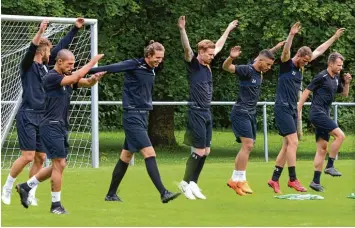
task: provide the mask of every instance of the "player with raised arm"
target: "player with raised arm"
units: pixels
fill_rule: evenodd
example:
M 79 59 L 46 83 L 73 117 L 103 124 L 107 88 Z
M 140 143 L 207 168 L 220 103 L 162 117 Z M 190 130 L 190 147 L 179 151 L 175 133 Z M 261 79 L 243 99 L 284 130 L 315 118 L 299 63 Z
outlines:
M 52 162 L 51 166 L 43 168 L 26 182 L 16 185 L 17 190 L 20 196 L 21 203 L 26 209 L 31 204 L 30 199 L 28 197 L 29 191 L 45 180 L 51 177 L 52 199 L 52 203 L 50 211 L 55 214 L 65 214 L 67 213 L 61 203 L 61 193 L 63 173 L 66 163 L 68 152 L 69 108 L 72 91 L 78 87 L 92 87 L 102 77 L 103 73 L 98 73 L 88 78 L 83 78 L 88 72 L 103 56 L 103 54 L 97 55 L 88 63 L 78 70 L 72 73 L 75 62 L 75 58 L 72 52 L 64 48 L 58 52 L 56 63 L 53 70 L 51 70 L 44 76 L 43 85 L 46 97 L 45 102 L 45 111 L 39 127 L 41 139 L 47 156 Z
M 310 48 L 306 46 L 301 47 L 292 59 L 290 50 L 294 36 L 300 31 L 301 27 L 300 22 L 296 22 L 291 28 L 281 56 L 280 71 L 276 93 L 275 112 L 275 117 L 276 123 L 279 133 L 283 138 L 283 145 L 277 157 L 274 171 L 271 180 L 268 181 L 268 185 L 273 189 L 275 193 L 281 193 L 279 184 L 279 180 L 284 166 L 287 162 L 289 173 L 289 177 L 288 186 L 295 189 L 297 191 L 304 192 L 308 190 L 299 182 L 296 176 L 296 153 L 298 145 L 297 124 L 297 109 L 298 93 L 301 89 L 301 84 L 303 76 L 303 72 L 304 66 L 324 53 L 343 33 L 344 29 L 338 29 L 334 35 L 312 52 Z
M 342 69 L 344 58 L 341 54 L 335 52 L 329 55 L 327 69 L 322 71 L 316 75 L 301 96 L 298 106 L 298 115 L 301 116 L 302 112 L 302 108 L 305 102 L 311 93 L 313 93 L 312 102 L 309 117 L 312 124 L 315 128 L 315 136 L 317 148 L 314 160 L 314 176 L 310 186 L 313 190 L 323 192 L 324 190 L 320 183 L 320 178 L 328 146 L 330 135 L 334 137 L 334 140 L 330 146 L 328 161 L 324 173 L 333 176 L 340 176 L 342 175 L 334 166 L 335 159 L 345 138 L 345 134 L 339 127 L 335 121 L 330 118 L 330 108 L 332 103 L 335 99 L 336 93 L 339 93 L 343 96 L 349 96 L 350 83 L 353 77 L 348 73 L 344 74 L 344 78 L 343 83 L 339 76 Z
M 152 181 L 159 192 L 162 203 L 166 203 L 178 197 L 181 193 L 174 193 L 167 190 L 163 185 L 157 165 L 156 160 L 156 154 L 150 140 L 147 132 L 148 126 L 148 112 L 153 109 L 152 102 L 152 91 L 155 81 L 155 69 L 163 61 L 165 49 L 163 45 L 158 42 L 151 41 L 149 45 L 144 48 L 144 58 L 131 59 L 110 65 L 93 68 L 90 72 L 96 72 L 105 71 L 109 73 L 115 73 L 124 72 L 123 101 L 123 126 L 125 134 L 125 139 L 122 151 L 119 159 L 113 171 L 111 182 L 108 192 L 105 198 L 106 201 L 122 201 L 117 195 L 118 188 L 126 172 L 134 153 L 140 151 L 144 158 L 147 171 Z
M 178 26 L 180 33 L 181 41 L 184 51 L 184 57 L 187 68 L 190 91 L 189 97 L 188 124 L 186 133 L 191 149 L 191 153 L 186 163 L 185 173 L 183 179 L 178 186 L 187 198 L 193 200 L 197 198 L 200 199 L 206 199 L 197 184 L 199 176 L 203 168 L 206 159 L 210 152 L 210 148 L 212 136 L 212 120 L 210 108 L 212 99 L 213 85 L 212 73 L 210 65 L 215 56 L 221 51 L 230 32 L 238 26 L 238 21 L 236 20 L 230 23 L 223 34 L 215 44 L 210 40 L 203 40 L 198 43 L 198 52 L 197 57 L 193 52 L 190 46 L 185 27 L 186 25 L 186 21 L 185 16 L 181 16 L 178 20 Z
M 253 148 L 256 138 L 256 106 L 260 93 L 263 74 L 271 69 L 275 59 L 273 53 L 269 50 L 262 50 L 259 54 L 254 63 L 246 65 L 236 65 L 232 64 L 233 60 L 240 56 L 241 51 L 239 46 L 236 46 L 231 49 L 229 57 L 224 62 L 222 67 L 224 70 L 234 74 L 239 78 L 239 95 L 235 104 L 234 105 L 231 113 L 232 129 L 235 135 L 237 142 L 242 143 L 242 145 L 235 159 L 235 168 L 230 179 L 227 184 L 231 188 L 239 195 L 242 196 L 253 193 L 252 189 L 249 186 L 246 176 L 246 171 L 249 155 Z
M 42 120 L 45 109 L 45 93 L 42 84 L 44 75 L 48 72 L 48 66 L 53 66 L 58 52 L 62 49 L 67 48 L 80 28 L 82 28 L 84 22 L 84 18 L 77 18 L 75 25 L 66 36 L 62 38 L 56 46 L 52 49 L 52 43 L 46 38 L 42 37 L 48 25 L 48 20 L 42 21 L 38 31 L 34 37 L 20 64 L 20 76 L 23 90 L 22 97 L 22 102 L 20 107 L 16 116 L 16 125 L 21 154 L 13 163 L 8 176 L 2 190 L 2 203 L 9 205 L 11 202 L 11 194 L 14 182 L 25 166 L 31 162 L 33 163 L 29 173 L 29 177 L 33 176 L 42 168 L 45 158 L 45 154 L 40 140 L 39 127 L 40 121 Z M 36 188 L 32 188 L 29 197 L 32 205 L 37 207 L 37 201 L 35 197 Z

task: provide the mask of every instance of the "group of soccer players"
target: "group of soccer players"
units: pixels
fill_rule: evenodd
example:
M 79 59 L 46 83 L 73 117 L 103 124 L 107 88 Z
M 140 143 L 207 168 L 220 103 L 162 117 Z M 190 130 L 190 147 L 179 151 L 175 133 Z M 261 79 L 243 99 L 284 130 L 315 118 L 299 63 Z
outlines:
M 10 205 L 12 188 L 17 176 L 27 164 L 33 161 L 29 181 L 16 185 L 23 206 L 27 208 L 31 205 L 37 205 L 35 194 L 38 184 L 51 177 L 52 197 L 51 212 L 55 214 L 67 214 L 61 203 L 61 192 L 62 178 L 68 152 L 69 109 L 71 92 L 79 87 L 90 87 L 96 84 L 105 73 L 113 73 L 124 72 L 123 98 L 123 124 L 125 139 L 120 157 L 113 171 L 110 185 L 105 201 L 122 201 L 117 194 L 118 188 L 127 170 L 134 153 L 140 151 L 144 158 L 148 174 L 159 193 L 162 202 L 166 203 L 178 197 L 182 193 L 174 193 L 166 189 L 162 182 L 155 158 L 156 154 L 147 133 L 149 112 L 152 108 L 152 91 L 155 79 L 155 69 L 163 61 L 165 49 L 161 43 L 152 41 L 144 48 L 144 57 L 131 59 L 105 66 L 93 67 L 104 55 L 97 55 L 87 64 L 74 72 L 75 56 L 67 48 L 77 32 L 84 24 L 84 18 L 78 18 L 73 29 L 52 49 L 51 41 L 42 37 L 49 23 L 44 19 L 20 65 L 20 71 L 23 90 L 23 100 L 16 119 L 21 155 L 13 164 L 2 191 L 2 202 Z M 342 175 L 334 167 L 334 160 L 344 139 L 344 134 L 333 120 L 329 116 L 329 108 L 337 92 L 348 96 L 351 75 L 346 73 L 341 81 L 339 75 L 345 58 L 338 53 L 333 53 L 329 56 L 327 69 L 317 74 L 304 92 L 297 107 L 297 94 L 301 86 L 303 69 L 305 65 L 324 53 L 343 33 L 345 29 L 340 29 L 327 41 L 312 52 L 309 47 L 301 47 L 291 59 L 290 50 L 294 36 L 300 31 L 301 26 L 298 21 L 291 29 L 288 38 L 271 49 L 262 50 L 252 62 L 246 65 L 234 65 L 233 61 L 241 55 L 241 47 L 236 46 L 231 49 L 230 55 L 223 64 L 223 69 L 239 77 L 239 95 L 231 113 L 232 128 L 237 141 L 241 143 L 241 148 L 235 159 L 235 169 L 227 185 L 241 196 L 253 193 L 246 179 L 246 170 L 248 159 L 256 138 L 256 105 L 259 98 L 263 74 L 270 70 L 275 60 L 274 53 L 283 46 L 276 97 L 275 112 L 276 122 L 280 135 L 284 137 L 283 145 L 277 158 L 274 172 L 268 184 L 276 193 L 280 193 L 279 178 L 286 162 L 289 170 L 288 186 L 302 192 L 307 191 L 297 179 L 295 170 L 298 141 L 297 134 L 297 118 L 301 116 L 302 106 L 311 92 L 313 92 L 310 120 L 316 129 L 317 150 L 314 162 L 315 172 L 310 187 L 317 191 L 324 191 L 319 181 L 328 145 L 330 135 L 336 138 L 330 147 L 329 159 L 324 173 L 334 176 Z M 190 92 L 186 138 L 191 148 L 191 153 L 186 163 L 185 173 L 178 187 L 188 199 L 206 199 L 197 183 L 207 157 L 210 153 L 212 134 L 212 120 L 210 108 L 213 90 L 212 73 L 210 65 L 216 54 L 221 51 L 230 32 L 238 27 L 238 20 L 231 22 L 216 44 L 209 40 L 199 41 L 197 56 L 191 49 L 185 28 L 186 18 L 182 15 L 178 20 L 178 27 L 180 32 L 189 81 Z M 52 162 L 51 166 L 42 168 L 46 155 Z M 87 78 L 83 78 L 88 74 L 92 75 Z

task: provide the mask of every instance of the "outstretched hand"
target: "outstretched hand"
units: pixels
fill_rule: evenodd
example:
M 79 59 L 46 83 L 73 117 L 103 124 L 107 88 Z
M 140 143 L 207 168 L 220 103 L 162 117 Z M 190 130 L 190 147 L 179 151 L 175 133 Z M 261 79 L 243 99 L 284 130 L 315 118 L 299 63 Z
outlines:
M 178 24 L 177 24 L 180 30 L 181 29 L 185 29 L 186 21 L 185 16 L 180 16 L 178 20 Z
M 352 80 L 352 76 L 348 73 L 346 73 L 345 72 L 344 77 L 345 84 L 350 84 L 351 80 Z
M 297 22 L 291 27 L 290 34 L 294 35 L 298 33 L 299 33 L 299 32 L 301 28 L 302 27 L 300 22 Z
M 98 72 L 94 74 L 91 76 L 92 80 L 96 81 L 94 82 L 100 81 L 100 79 L 104 76 L 102 75 L 106 74 L 106 70 L 105 72 Z
M 48 19 L 44 19 L 41 23 L 39 29 L 39 30 L 42 35 L 45 31 L 47 27 L 49 22 Z
M 278 50 L 279 49 L 283 46 L 284 46 L 284 45 L 286 42 L 286 40 L 280 42 L 275 46 Z
M 232 46 L 230 53 L 230 57 L 234 59 L 235 58 L 239 57 L 241 53 L 241 47 L 239 46 L 234 46 L 233 48 Z
M 345 29 L 346 28 L 339 28 L 341 29 L 337 29 L 336 33 L 333 35 L 337 38 L 335 39 L 339 39 L 342 34 L 344 33 Z
M 235 29 L 238 25 L 238 20 L 235 20 L 231 22 L 228 26 L 227 30 L 231 31 Z
M 75 26 L 80 29 L 81 27 L 82 29 L 82 25 L 83 26 L 85 21 L 84 18 L 78 17 L 80 18 L 77 18 L 75 22 Z

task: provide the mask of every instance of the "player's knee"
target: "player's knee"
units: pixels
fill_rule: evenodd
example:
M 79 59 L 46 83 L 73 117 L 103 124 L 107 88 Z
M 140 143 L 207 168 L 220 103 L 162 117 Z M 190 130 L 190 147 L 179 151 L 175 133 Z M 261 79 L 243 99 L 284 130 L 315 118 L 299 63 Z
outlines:
M 43 165 L 44 162 L 46 158 L 46 154 L 44 153 L 37 153 L 36 152 L 35 157 L 34 159 L 35 163 L 42 165 Z
M 297 148 L 299 143 L 297 138 L 293 138 L 288 141 L 288 146 L 295 147 Z
M 345 140 L 345 136 L 344 132 L 340 130 L 337 137 L 338 137 L 339 140 L 344 141 Z
M 124 149 L 121 153 L 120 158 L 123 162 L 128 163 L 130 162 L 133 156 L 133 153 L 129 152 L 125 150 Z
M 252 142 L 246 142 L 248 143 L 244 143 L 243 146 L 244 150 L 249 153 L 253 150 L 254 146 L 254 143 Z
M 319 155 L 325 156 L 327 152 L 327 148 L 326 147 L 322 147 L 318 149 L 318 152 L 321 154 Z
M 21 158 L 23 160 L 27 163 L 33 162 L 34 161 L 35 153 L 33 152 L 24 152 L 26 153 L 22 153 Z
M 64 159 L 61 158 L 59 159 L 52 159 L 52 168 L 55 170 L 60 170 L 60 171 L 64 170 L 64 169 L 66 165 L 66 159 L 62 158 Z

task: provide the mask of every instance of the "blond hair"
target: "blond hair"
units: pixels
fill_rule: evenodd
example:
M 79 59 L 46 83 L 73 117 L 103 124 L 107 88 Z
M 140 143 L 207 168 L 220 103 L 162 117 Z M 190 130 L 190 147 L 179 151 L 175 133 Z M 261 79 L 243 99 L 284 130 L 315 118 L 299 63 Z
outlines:
M 51 49 L 52 48 L 52 44 L 51 41 L 50 41 L 46 38 L 42 37 L 41 39 L 40 37 L 40 41 L 37 49 L 38 52 L 44 51 L 43 50 L 48 47 L 49 48 Z
M 165 51 L 165 50 L 164 46 L 160 43 L 158 42 L 153 41 L 155 40 L 151 40 L 148 45 L 144 49 L 144 57 L 153 56 L 155 53 L 155 51 Z
M 300 48 L 299 48 L 297 52 L 298 56 L 301 57 L 307 56 L 312 57 L 312 51 L 308 46 L 304 46 Z
M 199 42 L 197 46 L 198 51 L 202 50 L 205 51 L 210 48 L 210 49 L 214 49 L 215 48 L 215 44 L 210 40 L 203 40 Z

